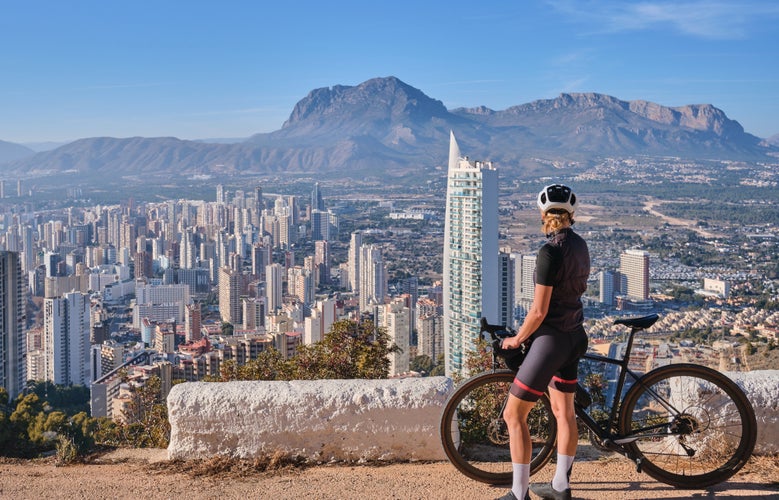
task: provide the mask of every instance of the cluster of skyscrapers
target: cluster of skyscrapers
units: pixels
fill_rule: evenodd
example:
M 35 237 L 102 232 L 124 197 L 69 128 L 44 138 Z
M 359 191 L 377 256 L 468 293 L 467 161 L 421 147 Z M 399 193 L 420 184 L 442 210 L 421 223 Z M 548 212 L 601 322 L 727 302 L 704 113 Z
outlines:
M 319 342 L 337 319 L 370 316 L 401 349 L 390 358 L 392 376 L 408 372 L 413 332 L 419 322 L 424 348 L 419 351 L 434 358 L 441 352 L 440 289 L 424 299 L 421 319 L 414 313 L 418 296 L 416 279 L 405 279 L 391 298 L 382 246 L 363 242 L 364 232 L 351 233 L 347 261 L 335 264 L 329 248 L 338 237 L 338 215 L 326 208 L 317 182 L 308 205 L 295 196 L 264 195 L 261 188 L 230 193 L 217 185 L 215 202 L 179 200 L 137 205 L 133 202 L 42 214 L 20 211 L 1 213 L 0 252 L 2 331 L 0 346 L 0 383 L 13 398 L 23 390 L 27 380 L 47 380 L 57 384 L 93 385 L 93 415 L 117 415 L 113 408 L 122 398 L 122 385 L 128 381 L 137 384 L 152 373 L 162 377 L 165 388 L 175 379 L 194 380 L 217 375 L 225 359 L 245 363 L 270 346 L 291 357 L 298 344 Z M 295 244 L 313 241 L 312 255 L 295 255 Z M 28 317 L 26 305 L 30 299 L 40 306 L 39 319 Z
M 20 211 L 0 215 L 4 233 L 0 233 L 0 383 L 13 397 L 23 390 L 27 380 L 47 380 L 57 384 L 92 384 L 94 416 L 118 414 L 128 369 L 134 384 L 155 373 L 168 388 L 174 379 L 194 380 L 217 375 L 224 360 L 246 363 L 271 346 L 290 357 L 298 345 L 319 342 L 337 319 L 368 317 L 385 330 L 400 350 L 390 356 L 390 375 L 399 377 L 409 372 L 412 355 L 426 355 L 436 362 L 443 355 L 447 376 L 462 372 L 468 352 L 474 349 L 482 316 L 494 324 L 517 325 L 533 301 L 535 255 L 520 255 L 499 247 L 498 172 L 490 162 L 473 161 L 462 155 L 452 133 L 448 162 L 442 280 L 420 296 L 417 278 L 402 279 L 389 288 L 385 249 L 362 231 L 351 232 L 345 262 L 334 262 L 330 247 L 339 240 L 339 215 L 326 208 L 319 183 L 313 187 L 309 204 L 294 196 L 266 195 L 259 186 L 248 192 L 216 186 L 216 201 L 173 200 L 136 206 L 133 202 L 43 214 Z M 626 308 L 644 308 L 649 298 L 649 255 L 641 250 L 628 250 L 623 254 L 619 271 L 600 273 L 601 302 Z M 41 320 L 26 317 L 28 297 L 40 304 Z M 312 255 L 295 255 L 296 242 L 314 242 Z M 125 327 L 121 312 L 132 313 L 131 326 Z M 141 341 L 134 346 L 122 341 L 139 336 Z

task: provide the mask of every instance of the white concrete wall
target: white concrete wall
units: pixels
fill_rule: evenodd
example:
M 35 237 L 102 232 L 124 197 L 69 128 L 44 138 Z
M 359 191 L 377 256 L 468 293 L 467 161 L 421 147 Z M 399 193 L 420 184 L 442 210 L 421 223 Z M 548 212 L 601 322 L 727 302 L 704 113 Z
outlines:
M 751 372 L 730 372 L 724 373 L 739 385 L 746 394 L 754 409 L 758 428 L 756 444 L 754 454 L 758 455 L 779 454 L 779 370 L 760 370 Z
M 172 432 L 168 452 L 171 459 L 205 458 L 217 455 L 245 458 L 280 452 L 320 461 L 341 460 L 445 460 L 439 437 L 440 414 L 447 397 L 454 388 L 450 379 L 442 377 L 384 380 L 330 380 L 275 382 L 188 383 L 174 386 L 168 398 L 168 409 Z M 728 373 L 746 392 L 755 409 L 758 425 L 756 454 L 779 453 L 779 370 L 744 373 Z
M 219 455 L 247 458 L 280 452 L 322 461 L 339 460 L 445 460 L 438 429 L 442 408 L 452 388 L 451 380 L 444 377 L 384 380 L 339 380 L 203 383 L 185 383 L 174 386 L 168 397 L 168 408 L 171 427 L 171 440 L 168 450 L 170 459 L 203 458 Z

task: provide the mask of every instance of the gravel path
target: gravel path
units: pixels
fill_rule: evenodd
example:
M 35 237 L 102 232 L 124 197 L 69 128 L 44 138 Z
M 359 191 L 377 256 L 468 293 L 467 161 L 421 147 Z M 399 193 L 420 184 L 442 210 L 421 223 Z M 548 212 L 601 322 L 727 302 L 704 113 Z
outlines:
M 189 500 L 218 498 L 223 499 L 334 499 L 462 499 L 475 500 L 496 498 L 505 492 L 504 488 L 497 488 L 469 480 L 460 474 L 447 462 L 396 464 L 381 466 L 322 466 L 265 473 L 232 471 L 215 473 L 204 469 L 186 469 L 167 460 L 166 450 L 116 450 L 87 465 L 56 467 L 52 459 L 28 461 L 0 460 L 0 499 L 162 499 L 185 498 Z M 636 472 L 630 461 L 616 456 L 576 461 L 572 477 L 574 498 L 611 499 L 766 498 L 779 499 L 779 458 L 756 458 L 729 482 L 704 490 L 677 490 Z M 554 466 L 548 466 L 532 479 L 542 481 L 550 480 Z

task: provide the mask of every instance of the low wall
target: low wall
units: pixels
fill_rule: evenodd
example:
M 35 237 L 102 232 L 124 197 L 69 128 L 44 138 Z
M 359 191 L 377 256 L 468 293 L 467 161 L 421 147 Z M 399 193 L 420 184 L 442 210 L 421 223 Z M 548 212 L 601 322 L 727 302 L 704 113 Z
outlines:
M 746 394 L 754 409 L 757 423 L 757 439 L 754 454 L 759 455 L 769 455 L 779 453 L 779 389 L 779 370 L 760 370 L 751 372 L 727 372 L 726 374 L 738 384 Z
M 439 421 L 443 405 L 454 387 L 450 379 L 443 377 L 383 380 L 338 380 L 207 383 L 185 383 L 174 386 L 168 397 L 168 409 L 171 426 L 171 439 L 168 451 L 170 459 L 206 458 L 216 455 L 247 458 L 279 452 L 319 461 L 342 460 L 446 460 L 439 439 Z M 779 454 L 779 370 L 743 373 L 728 373 L 746 392 L 755 409 L 758 425 L 756 454 Z
M 442 408 L 452 388 L 452 380 L 442 377 L 383 380 L 338 380 L 207 383 L 184 383 L 173 387 L 167 399 L 172 438 L 168 450 L 170 459 L 205 458 L 217 455 L 246 458 L 278 452 L 320 461 L 341 460 L 445 460 L 438 429 Z

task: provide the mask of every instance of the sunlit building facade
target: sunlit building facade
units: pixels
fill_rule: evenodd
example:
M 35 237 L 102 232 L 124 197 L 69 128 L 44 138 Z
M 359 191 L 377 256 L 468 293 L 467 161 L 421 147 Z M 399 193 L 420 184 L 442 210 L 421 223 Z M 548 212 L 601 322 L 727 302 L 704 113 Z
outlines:
M 462 372 L 468 351 L 473 351 L 480 332 L 480 321 L 483 316 L 492 324 L 500 321 L 501 297 L 498 237 L 498 178 L 497 171 L 490 162 L 473 161 L 461 156 L 455 137 L 451 134 L 449 155 L 443 259 L 443 294 L 445 354 L 445 369 L 447 377 Z

